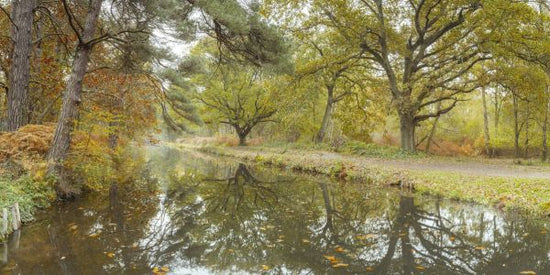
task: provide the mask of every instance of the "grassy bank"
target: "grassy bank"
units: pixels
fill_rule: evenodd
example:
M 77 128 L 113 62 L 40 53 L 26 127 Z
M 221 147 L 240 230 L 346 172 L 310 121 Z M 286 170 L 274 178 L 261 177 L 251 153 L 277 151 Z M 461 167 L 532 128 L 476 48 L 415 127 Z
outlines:
M 313 150 L 295 149 L 271 147 L 228 147 L 207 145 L 203 146 L 184 144 L 178 144 L 177 146 L 195 149 L 208 153 L 237 158 L 244 161 L 303 172 L 320 174 L 355 181 L 379 185 L 399 185 L 403 187 L 413 187 L 417 192 L 477 203 L 512 210 L 517 210 L 540 216 L 550 214 L 550 179 L 540 178 L 521 177 L 529 174 L 529 170 L 518 176 L 494 176 L 472 175 L 465 172 L 442 171 L 430 168 L 430 163 L 448 162 L 448 166 L 454 166 L 458 168 L 463 164 L 464 160 L 437 158 L 433 159 L 428 156 L 403 156 L 405 161 L 398 163 L 385 160 L 382 154 L 375 158 L 355 155 Z M 491 165 L 506 171 L 511 169 L 501 161 Z M 405 162 L 421 167 L 425 164 L 426 169 L 409 169 Z M 471 159 L 469 165 L 475 165 L 477 160 Z
M 0 177 L 0 211 L 5 208 L 9 210 L 16 202 L 19 204 L 21 217 L 21 222 L 26 223 L 31 222 L 34 218 L 35 212 L 39 209 L 47 207 L 54 201 L 56 197 L 53 185 L 53 180 L 33 177 L 29 175 L 25 175 L 15 179 L 4 176 Z M 9 215 L 8 234 L 12 232 L 11 221 L 11 215 Z M 0 241 L 7 236 L 0 236 Z

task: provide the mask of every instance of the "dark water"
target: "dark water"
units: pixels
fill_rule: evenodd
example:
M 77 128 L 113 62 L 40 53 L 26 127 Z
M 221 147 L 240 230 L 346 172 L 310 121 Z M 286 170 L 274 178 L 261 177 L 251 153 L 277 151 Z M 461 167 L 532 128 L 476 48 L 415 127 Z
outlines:
M 37 222 L 27 226 L 0 248 L 0 270 L 2 274 L 149 274 L 156 273 L 185 274 L 424 274 L 518 274 L 525 271 L 533 271 L 537 274 L 550 274 L 550 223 L 546 220 L 526 219 L 487 208 L 403 193 L 396 189 L 378 188 L 358 184 L 332 182 L 325 178 L 291 174 L 275 170 L 248 167 L 239 163 L 166 148 L 156 148 L 151 151 L 152 172 L 159 180 L 161 191 L 152 196 L 141 190 L 131 190 L 123 185 L 111 188 L 109 197 L 89 196 L 77 202 L 55 207 L 39 216 Z

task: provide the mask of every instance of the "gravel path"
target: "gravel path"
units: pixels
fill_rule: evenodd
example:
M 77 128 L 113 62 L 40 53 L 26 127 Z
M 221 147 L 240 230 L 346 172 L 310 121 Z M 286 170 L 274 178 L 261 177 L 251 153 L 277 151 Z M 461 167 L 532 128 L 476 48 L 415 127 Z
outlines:
M 234 148 L 234 150 L 240 150 L 264 152 L 276 154 L 306 154 L 318 156 L 320 158 L 354 163 L 362 165 L 372 165 L 409 170 L 452 172 L 475 176 L 487 176 L 510 177 L 534 179 L 546 179 L 550 180 L 550 166 L 532 165 L 521 165 L 513 164 L 513 159 L 496 159 L 466 158 L 436 157 L 400 159 L 384 159 L 358 156 L 322 151 L 270 149 L 249 147 L 250 148 Z

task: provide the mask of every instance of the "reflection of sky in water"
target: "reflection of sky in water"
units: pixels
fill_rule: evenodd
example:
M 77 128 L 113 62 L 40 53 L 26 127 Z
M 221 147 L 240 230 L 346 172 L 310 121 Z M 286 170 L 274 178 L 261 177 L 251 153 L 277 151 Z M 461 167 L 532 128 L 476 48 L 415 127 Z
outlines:
M 222 160 L 209 156 L 158 148 L 150 152 L 152 172 L 158 176 L 162 193 L 148 204 L 140 200 L 113 202 L 108 199 L 85 199 L 60 210 L 53 209 L 44 215 L 47 222 L 38 222 L 25 228 L 17 248 L 10 247 L 10 262 L 3 267 L 25 274 L 38 270 L 61 274 L 65 270 L 75 274 L 96 274 L 99 269 L 111 274 L 134 270 L 136 274 L 149 273 L 153 267 L 169 267 L 173 274 L 237 274 L 260 273 L 266 265 L 272 274 L 365 273 L 368 269 L 376 273 L 406 273 L 424 271 L 431 274 L 515 274 L 525 270 L 535 270 L 539 274 L 550 274 L 550 244 L 546 222 L 525 219 L 485 207 L 420 196 L 401 195 L 398 190 L 349 183 L 339 184 L 320 177 L 291 174 L 285 171 L 246 167 L 230 160 Z M 337 263 L 350 265 L 334 269 L 326 257 L 336 257 Z M 78 224 L 79 230 L 66 230 L 73 223 Z M 102 232 L 96 239 L 86 236 L 96 232 Z M 60 250 L 65 257 L 65 263 L 59 260 Z M 106 252 L 115 253 L 113 258 L 106 257 Z M 45 253 L 31 253 L 38 248 Z

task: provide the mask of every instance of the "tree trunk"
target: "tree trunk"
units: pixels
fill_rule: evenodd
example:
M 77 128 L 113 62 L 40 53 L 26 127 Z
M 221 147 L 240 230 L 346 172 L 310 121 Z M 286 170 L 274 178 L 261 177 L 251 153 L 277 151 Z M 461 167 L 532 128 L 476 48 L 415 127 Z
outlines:
M 495 127 L 494 136 L 497 137 L 498 137 L 500 116 L 500 109 L 499 98 L 498 94 L 499 94 L 498 86 L 495 87 L 494 104 L 494 123 Z
M 517 98 L 513 93 L 512 97 L 513 103 L 514 126 L 514 141 L 515 157 L 518 158 L 520 157 L 519 136 L 520 135 L 519 122 L 518 105 Z
M 415 139 L 415 128 L 414 115 L 404 112 L 399 114 L 400 121 L 401 147 L 402 150 L 408 152 L 416 152 Z
M 333 104 L 334 104 L 333 91 L 334 86 L 330 85 L 327 85 L 327 101 L 325 111 L 320 129 L 319 130 L 315 137 L 315 143 L 322 143 L 324 139 L 332 116 Z
M 529 134 L 530 120 L 529 122 L 530 116 L 530 112 L 528 111 L 526 120 L 525 125 L 525 133 L 524 152 L 524 158 L 527 159 L 528 159 L 529 151 Z
M 246 135 L 244 134 L 239 134 L 239 146 L 246 146 Z
M 437 116 L 434 121 L 433 125 L 429 135 L 427 139 L 426 148 L 426 153 L 429 153 L 431 143 L 436 131 L 438 122 L 440 117 L 441 116 Z M 439 111 L 441 107 L 441 102 L 442 101 L 438 102 L 437 109 Z
M 91 0 L 90 9 L 87 14 L 82 36 L 82 41 L 78 44 L 71 72 L 63 99 L 62 109 L 60 114 L 51 147 L 48 156 L 48 162 L 49 164 L 48 171 L 60 177 L 57 188 L 58 196 L 63 197 L 72 197 L 76 192 L 65 178 L 66 174 L 63 170 L 63 164 L 70 149 L 71 137 L 75 122 L 78 116 L 79 107 L 81 100 L 82 87 L 88 64 L 93 45 L 88 43 L 93 39 L 101 7 L 103 0 Z
M 547 86 L 546 89 L 546 96 L 545 94 L 546 101 L 544 113 L 544 119 L 542 127 L 542 162 L 546 162 L 548 158 L 548 154 L 547 135 L 548 122 L 550 103 L 550 98 L 548 98 L 550 95 L 550 86 Z
M 7 114 L 7 131 L 15 131 L 20 127 L 28 123 L 28 95 L 30 80 L 30 61 L 32 49 L 32 37 L 33 11 L 36 6 L 36 0 L 14 0 L 12 3 L 12 17 L 14 24 L 11 28 L 11 34 L 13 42 L 12 61 L 10 72 L 11 75 L 8 89 L 7 100 L 8 109 Z
M 486 94 L 485 87 L 482 87 L 482 99 L 483 109 L 484 129 L 484 149 L 485 153 L 487 156 L 491 156 L 491 152 L 489 127 L 488 111 L 487 109 Z

